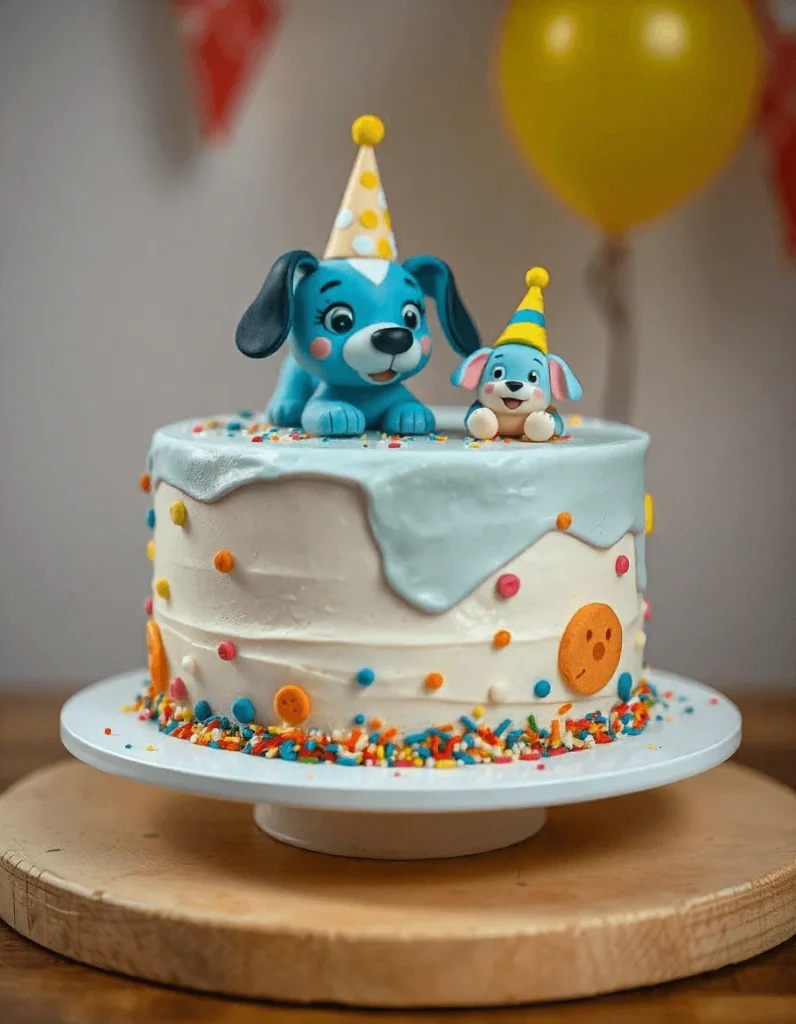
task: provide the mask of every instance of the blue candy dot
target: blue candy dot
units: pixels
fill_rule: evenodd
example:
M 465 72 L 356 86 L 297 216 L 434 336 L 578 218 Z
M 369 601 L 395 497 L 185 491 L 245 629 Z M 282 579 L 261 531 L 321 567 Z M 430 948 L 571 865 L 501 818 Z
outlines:
M 252 701 L 247 698 L 237 698 L 232 705 L 232 714 L 241 724 L 247 724 L 253 721 L 255 716 L 255 709 Z
M 628 672 L 623 672 L 618 679 L 618 694 L 621 701 L 626 702 L 630 699 L 633 686 L 633 682 L 632 675 Z
M 203 721 L 211 716 L 212 712 L 209 703 L 205 700 L 199 700 L 194 707 L 194 712 L 195 718 L 199 721 Z
M 230 421 L 227 425 L 227 430 L 232 431 L 241 431 L 241 424 L 236 421 Z
M 360 713 L 355 716 L 353 720 L 354 724 L 361 726 L 361 725 L 365 724 L 366 719 L 365 715 Z
M 534 693 L 536 697 L 541 698 L 547 697 L 551 691 L 551 685 L 548 681 L 543 679 L 536 682 L 534 689 Z
M 365 667 L 359 670 L 356 677 L 358 683 L 362 686 L 369 686 L 375 681 L 375 672 L 370 668 Z
M 125 745 L 125 749 L 132 749 L 132 744 L 128 743 L 126 744 Z
M 241 410 L 238 414 L 241 418 L 248 419 L 253 418 L 254 413 L 250 410 Z
M 151 529 L 153 529 L 155 525 L 155 514 L 154 509 L 151 508 L 147 510 L 146 518 L 147 526 Z

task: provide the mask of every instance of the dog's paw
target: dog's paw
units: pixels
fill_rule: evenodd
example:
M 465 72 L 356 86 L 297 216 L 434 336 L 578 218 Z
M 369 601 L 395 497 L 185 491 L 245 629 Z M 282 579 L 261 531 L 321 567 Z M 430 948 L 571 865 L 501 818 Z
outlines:
M 302 419 L 302 426 L 305 431 L 312 434 L 322 436 L 349 436 L 361 434 L 366 430 L 366 424 L 365 417 L 361 410 L 351 404 L 342 402 L 311 402 L 306 406 Z
M 267 408 L 266 416 L 270 424 L 279 427 L 297 427 L 301 425 L 303 411 L 306 403 L 303 401 L 287 399 L 274 399 Z
M 473 411 L 466 420 L 466 425 L 467 429 L 471 435 L 479 440 L 488 440 L 493 438 L 499 433 L 499 423 L 496 415 L 492 410 L 485 407 L 481 407 Z
M 549 440 L 555 435 L 555 419 L 551 414 L 545 411 L 536 411 L 529 414 L 525 421 L 524 428 L 524 434 L 530 441 L 539 442 L 544 442 Z
M 433 412 L 417 401 L 409 401 L 394 405 L 386 413 L 383 420 L 382 427 L 387 433 L 398 434 L 416 435 L 428 433 L 436 428 Z

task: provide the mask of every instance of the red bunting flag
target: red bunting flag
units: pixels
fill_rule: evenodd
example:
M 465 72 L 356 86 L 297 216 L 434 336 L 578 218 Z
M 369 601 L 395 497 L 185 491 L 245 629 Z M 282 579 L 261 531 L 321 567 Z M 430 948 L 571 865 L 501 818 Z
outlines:
M 761 115 L 761 127 L 768 153 L 772 182 L 781 210 L 785 243 L 791 254 L 796 256 L 796 0 L 759 0 L 758 6 L 764 39 L 768 53 L 768 78 Z
M 255 79 L 265 53 L 275 36 L 283 5 L 282 0 L 172 0 L 186 55 L 192 91 L 202 137 L 209 141 L 221 141 L 229 135 L 242 102 Z

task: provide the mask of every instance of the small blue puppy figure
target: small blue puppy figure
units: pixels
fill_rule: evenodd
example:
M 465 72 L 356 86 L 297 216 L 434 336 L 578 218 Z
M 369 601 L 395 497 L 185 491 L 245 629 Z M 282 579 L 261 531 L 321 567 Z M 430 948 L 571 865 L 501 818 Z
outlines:
M 236 333 L 236 345 L 246 355 L 258 359 L 272 355 L 287 341 L 290 348 L 266 415 L 276 426 L 297 426 L 314 435 L 337 436 L 358 435 L 367 428 L 405 434 L 421 434 L 435 429 L 433 413 L 410 394 L 403 382 L 421 371 L 431 356 L 431 340 L 426 315 L 425 297 L 433 297 L 442 329 L 457 354 L 467 357 L 481 345 L 478 333 L 460 298 L 449 265 L 433 256 L 416 256 L 402 263 L 397 262 L 394 236 L 373 150 L 385 135 L 381 121 L 370 114 L 355 120 L 351 134 L 360 148 L 322 261 L 302 249 L 286 253 L 274 263 L 259 293 L 242 318 Z
M 381 429 L 389 433 L 422 434 L 435 429 L 433 412 L 415 399 L 402 382 L 421 371 L 431 355 L 431 339 L 426 317 L 425 296 L 434 297 L 442 329 L 455 351 L 466 357 L 480 346 L 478 333 L 458 294 L 452 274 L 446 263 L 432 256 L 415 256 L 401 264 L 383 259 L 317 259 L 305 251 L 290 251 L 279 258 L 271 269 L 259 293 L 240 321 L 236 336 L 237 347 L 249 357 L 260 358 L 274 354 L 288 340 L 291 351 L 280 372 L 277 388 L 266 414 L 276 426 L 300 426 L 308 433 L 327 436 L 359 435 L 366 429 Z
M 478 399 L 469 409 L 465 418 L 466 429 L 476 438 L 486 440 L 498 435 L 538 442 L 547 441 L 564 433 L 563 420 L 551 403 L 553 398 L 579 400 L 582 396 L 582 388 L 566 362 L 556 355 L 548 354 L 542 290 L 549 282 L 549 276 L 544 268 L 532 268 L 526 275 L 527 295 L 492 348 L 482 348 L 470 356 L 453 374 L 451 383 L 469 390 L 476 390 Z

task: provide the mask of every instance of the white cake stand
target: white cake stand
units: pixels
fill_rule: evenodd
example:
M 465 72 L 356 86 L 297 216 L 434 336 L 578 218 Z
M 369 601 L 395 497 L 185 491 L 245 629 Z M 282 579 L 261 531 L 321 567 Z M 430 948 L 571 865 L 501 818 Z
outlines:
M 254 805 L 254 819 L 261 829 L 282 842 L 318 852 L 350 857 L 408 860 L 454 857 L 500 849 L 531 837 L 545 825 L 545 807 L 581 803 L 653 789 L 705 772 L 729 758 L 740 745 L 741 714 L 728 699 L 704 685 L 662 672 L 651 672 L 649 678 L 660 694 L 671 692 L 672 696 L 653 710 L 653 720 L 643 734 L 584 752 L 504 765 L 467 766 L 452 770 L 345 767 L 331 764 L 306 765 L 234 754 L 170 738 L 122 708 L 146 687 L 146 674 L 140 670 L 97 683 L 71 698 L 61 712 L 61 738 L 68 751 L 87 764 L 114 775 L 175 790 Z

